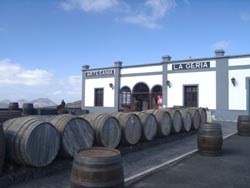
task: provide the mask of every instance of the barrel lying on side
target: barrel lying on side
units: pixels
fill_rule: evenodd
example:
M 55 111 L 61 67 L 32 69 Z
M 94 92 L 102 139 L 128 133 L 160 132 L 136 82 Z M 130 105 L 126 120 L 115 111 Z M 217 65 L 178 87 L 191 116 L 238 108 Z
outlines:
M 121 138 L 121 127 L 120 129 L 119 121 L 114 117 L 110 115 L 103 113 L 96 113 L 94 114 L 86 114 L 79 116 L 90 122 L 91 126 L 94 128 L 95 132 L 95 144 L 99 146 L 114 148 L 118 146 L 120 142 Z
M 137 114 L 141 122 L 142 128 L 142 135 L 141 140 L 145 141 L 149 141 L 153 140 L 156 136 L 157 132 L 157 121 L 155 117 L 152 113 L 140 112 L 135 112 L 135 114 Z
M 242 115 L 238 116 L 237 126 L 238 134 L 241 136 L 250 136 L 250 116 L 248 115 Z
M 3 130 L 2 124 L 0 124 L 0 176 L 2 175 L 3 165 L 4 165 L 5 153 L 5 140 Z
M 130 112 L 125 113 L 123 112 L 113 112 L 115 113 L 110 114 L 118 119 L 116 120 L 118 120 L 122 130 L 122 134 L 121 143 L 127 145 L 133 145 L 139 142 L 140 138 L 141 138 L 142 128 L 139 117 L 135 114 Z
M 183 130 L 187 132 L 191 130 L 192 126 L 192 116 L 190 112 L 189 112 L 187 108 L 183 108 L 178 110 L 180 111 L 180 112 L 182 116 L 183 126 Z
M 77 151 L 74 157 L 73 165 L 71 173 L 71 177 L 70 179 L 71 183 L 70 187 L 73 188 L 124 188 L 124 179 L 122 162 L 120 152 L 116 149 L 100 147 L 93 147 L 82 150 Z
M 199 111 L 201 119 L 201 123 L 206 123 L 207 121 L 207 113 L 205 108 L 199 108 Z
M 66 157 L 72 157 L 74 156 L 74 152 L 81 148 L 82 149 L 93 146 L 94 140 L 94 131 L 89 122 L 82 118 L 78 117 L 68 114 L 61 114 L 63 115 L 59 115 L 49 118 L 48 121 L 54 125 L 59 132 L 60 133 L 61 141 L 60 155 Z
M 33 117 L 27 117 L 16 118 L 8 120 L 9 121 L 4 122 L 3 126 L 6 139 L 7 154 L 6 157 L 9 160 L 16 162 L 17 164 L 34 166 L 35 167 L 39 167 L 46 166 L 54 160 L 58 153 L 60 145 L 60 139 L 58 131 L 51 124 L 47 122 L 41 121 Z
M 188 110 L 191 114 L 192 118 L 192 128 L 196 130 L 199 128 L 201 121 L 200 113 L 199 113 L 198 109 L 194 108 L 188 108 Z
M 199 128 L 197 136 L 198 146 L 198 152 L 202 155 L 213 156 L 220 155 L 221 153 L 223 141 L 222 133 L 222 129 L 220 124 L 216 123 L 202 123 Z
M 182 129 L 183 125 L 182 116 L 179 110 L 175 109 L 168 108 L 170 109 L 166 109 L 170 114 L 171 115 L 172 123 L 173 127 L 172 125 L 172 132 L 179 133 Z
M 171 117 L 169 113 L 169 112 L 162 110 L 147 110 L 147 112 L 153 113 L 155 115 L 157 122 L 157 136 L 161 137 L 162 136 L 166 136 L 170 134 L 172 127 L 172 122 Z

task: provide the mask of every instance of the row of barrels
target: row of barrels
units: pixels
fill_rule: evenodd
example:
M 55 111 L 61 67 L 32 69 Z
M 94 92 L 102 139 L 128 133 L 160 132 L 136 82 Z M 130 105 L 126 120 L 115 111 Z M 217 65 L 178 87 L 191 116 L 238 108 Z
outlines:
M 94 145 L 99 146 L 113 148 L 117 147 L 120 143 L 124 145 L 133 145 L 141 141 L 150 141 L 157 137 L 166 136 L 173 132 L 177 133 L 183 130 L 188 131 L 192 128 L 198 129 L 201 115 L 197 109 L 184 110 L 169 109 L 165 110 L 154 110 L 141 112 L 129 113 L 118 112 L 109 114 L 105 113 L 87 114 L 79 116 L 74 116 L 69 114 L 65 114 L 54 116 L 41 120 L 41 116 L 30 116 L 15 118 L 3 122 L 3 131 L 0 125 L 0 154 L 0 171 L 2 166 L 4 155 L 4 137 L 6 142 L 6 158 L 12 162 L 22 165 L 27 165 L 36 167 L 40 167 L 48 165 L 55 159 L 58 154 L 63 157 L 73 157 L 75 152 L 81 148 L 87 148 Z M 189 118 L 187 114 L 191 115 Z

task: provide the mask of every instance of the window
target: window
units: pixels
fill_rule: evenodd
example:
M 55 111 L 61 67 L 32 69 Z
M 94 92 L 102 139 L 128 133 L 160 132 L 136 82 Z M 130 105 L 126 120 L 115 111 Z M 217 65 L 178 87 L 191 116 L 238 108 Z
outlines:
M 123 87 L 121 90 L 121 105 L 124 106 L 129 106 L 131 101 L 130 102 L 131 97 L 131 93 L 129 88 L 127 87 Z
M 104 89 L 102 88 L 97 88 L 99 89 L 95 89 L 95 106 L 103 106 L 103 93 Z
M 198 87 L 197 85 L 195 86 L 184 86 L 184 106 L 193 107 L 197 107 L 198 105 Z

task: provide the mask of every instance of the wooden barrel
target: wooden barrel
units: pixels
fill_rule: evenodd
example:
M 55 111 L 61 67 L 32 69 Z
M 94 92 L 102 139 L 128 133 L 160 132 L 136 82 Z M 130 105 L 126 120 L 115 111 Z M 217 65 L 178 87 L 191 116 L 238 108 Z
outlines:
M 73 188 L 124 188 L 124 179 L 122 162 L 120 153 L 117 149 L 98 147 L 89 148 L 77 151 L 74 157 L 73 165 L 70 179 L 71 183 L 70 187 Z
M 172 122 L 171 117 L 169 113 L 169 112 L 162 110 L 148 110 L 147 112 L 153 113 L 155 115 L 157 122 L 157 136 L 160 137 L 169 135 L 171 131 L 172 127 Z
M 2 124 L 0 124 L 0 177 L 2 174 L 3 168 L 5 156 L 5 140 L 3 130 Z
M 12 102 L 10 103 L 9 104 L 9 110 L 14 111 L 19 110 L 19 104 L 16 102 Z
M 205 108 L 199 108 L 199 111 L 201 119 L 201 123 L 206 123 L 207 121 L 207 113 Z
M 180 111 L 182 117 L 183 125 L 183 130 L 187 132 L 191 130 L 192 126 L 192 116 L 190 112 L 189 112 L 187 108 L 183 108 L 178 110 Z
M 155 117 L 152 113 L 140 112 L 135 112 L 135 114 L 137 114 L 140 120 L 142 127 L 142 135 L 141 140 L 145 141 L 149 141 L 153 140 L 156 136 L 157 132 L 157 121 Z
M 4 122 L 3 126 L 6 139 L 6 148 L 7 146 L 6 153 L 7 153 L 6 157 L 7 159 L 22 165 L 28 165 L 36 167 L 41 167 L 47 165 L 53 161 L 57 155 L 60 147 L 60 137 L 58 132 L 51 124 L 47 122 L 41 121 L 33 117 L 26 116 L 26 117 L 15 118 Z
M 188 108 L 188 110 L 191 114 L 192 118 L 192 128 L 196 130 L 199 128 L 201 121 L 201 117 L 198 109 L 194 108 Z
M 166 110 L 170 113 L 170 114 L 172 121 L 172 132 L 179 133 L 182 129 L 183 125 L 182 116 L 179 110 L 170 108 Z
M 241 136 L 250 136 L 250 116 L 248 115 L 241 115 L 239 116 L 238 117 L 237 125 L 238 133 Z
M 96 113 L 94 114 L 86 114 L 79 116 L 90 122 L 91 126 L 94 128 L 95 132 L 95 145 L 106 147 L 114 148 L 118 146 L 120 142 L 121 138 L 121 128 L 119 124 L 119 121 L 114 117 L 108 114 L 102 113 Z
M 133 145 L 139 142 L 140 138 L 141 138 L 142 128 L 141 123 L 139 118 L 136 114 L 129 112 L 126 113 L 122 112 L 115 112 L 111 114 L 111 115 L 117 118 L 121 127 L 122 132 L 121 139 L 121 143 L 125 145 Z
M 24 102 L 23 107 L 22 111 L 23 109 L 23 114 L 26 115 L 33 115 L 34 113 L 34 108 L 33 103 L 25 103 Z
M 198 147 L 198 152 L 202 155 L 213 156 L 220 155 L 221 153 L 223 141 L 222 133 L 222 129 L 220 124 L 216 123 L 202 123 L 199 128 L 197 137 Z
M 75 151 L 89 147 L 93 147 L 92 146 L 94 142 L 94 130 L 90 124 L 89 123 L 89 122 L 82 118 L 78 117 L 68 114 L 64 114 L 60 115 L 54 116 L 48 119 L 49 122 L 54 125 L 59 132 L 60 133 L 61 143 L 60 152 L 60 156 L 69 157 L 73 157 Z

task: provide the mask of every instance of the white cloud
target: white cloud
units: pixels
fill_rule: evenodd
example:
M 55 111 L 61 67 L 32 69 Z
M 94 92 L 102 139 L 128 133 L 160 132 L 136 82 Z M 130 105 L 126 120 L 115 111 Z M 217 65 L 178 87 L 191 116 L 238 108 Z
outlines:
M 79 9 L 85 12 L 95 12 L 114 11 L 118 12 L 124 15 L 118 16 L 117 15 L 115 19 L 126 23 L 133 24 L 141 25 L 145 27 L 153 29 L 160 27 L 159 20 L 165 17 L 168 12 L 176 6 L 175 0 L 147 0 L 139 3 L 139 6 L 136 6 L 137 2 L 129 4 L 125 1 L 121 0 L 66 0 L 60 4 L 63 9 L 67 11 Z M 189 3 L 189 0 L 184 0 L 184 3 Z
M 122 20 L 128 23 L 134 24 L 138 24 L 152 29 L 160 27 L 159 23 L 158 22 L 161 18 L 165 17 L 168 12 L 173 8 L 176 6 L 175 0 L 147 0 L 143 6 L 142 10 L 138 10 L 140 11 L 136 13 L 131 15 L 125 16 Z
M 57 90 L 52 93 L 53 96 L 57 98 L 64 99 L 72 101 L 79 100 L 81 99 L 81 93 L 82 83 L 81 76 L 70 76 L 62 80 L 59 80 L 58 82 L 58 86 Z
M 81 98 L 81 91 L 82 83 L 81 76 L 69 76 L 65 78 L 59 80 L 54 78 L 52 73 L 46 70 L 39 69 L 29 70 L 24 68 L 20 65 L 14 63 L 9 59 L 0 60 L 0 86 L 1 90 L 0 95 L 0 100 L 9 99 L 14 101 L 23 98 L 28 100 L 32 100 L 38 98 L 49 98 L 55 102 L 59 104 L 62 99 L 65 99 L 66 102 L 70 102 L 82 99 Z
M 230 41 L 222 40 L 224 41 L 219 41 L 213 44 L 212 47 L 213 50 L 222 49 L 226 49 L 230 46 L 231 42 Z
M 80 9 L 86 12 L 92 12 L 90 11 L 98 12 L 105 11 L 105 10 L 113 8 L 119 5 L 119 4 L 118 0 L 67 0 L 63 2 L 62 1 L 61 6 L 62 8 L 67 11 L 75 9 Z
M 20 65 L 12 63 L 10 59 L 2 59 L 4 60 L 0 60 L 0 86 L 3 85 L 26 85 L 31 86 L 48 84 L 50 81 L 53 75 L 51 72 L 44 70 L 39 69 L 31 70 L 27 70 L 23 69 Z
M 250 21 L 250 13 L 244 12 L 246 13 L 242 13 L 241 12 L 240 17 L 242 21 L 247 21 L 245 22 Z

